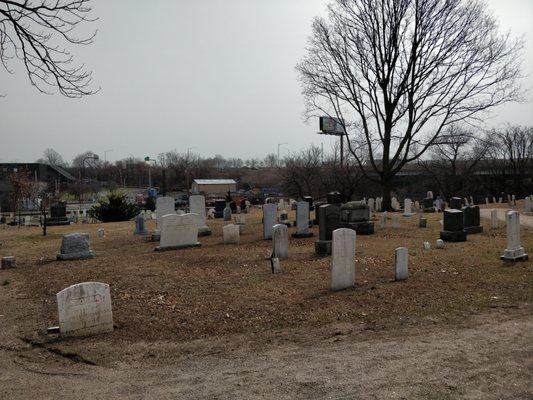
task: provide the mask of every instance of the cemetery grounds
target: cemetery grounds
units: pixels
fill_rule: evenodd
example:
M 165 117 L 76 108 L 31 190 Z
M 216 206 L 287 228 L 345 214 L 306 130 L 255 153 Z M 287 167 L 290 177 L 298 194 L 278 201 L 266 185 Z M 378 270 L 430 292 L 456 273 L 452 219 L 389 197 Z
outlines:
M 427 214 L 428 228 L 418 228 L 418 216 L 400 219 L 401 227 L 395 230 L 390 219 L 385 230 L 379 229 L 379 217 L 375 220 L 376 234 L 356 237 L 356 288 L 337 292 L 330 292 L 330 257 L 317 257 L 313 251 L 319 228 L 313 227 L 314 239 L 289 239 L 289 259 L 281 262 L 282 274 L 273 275 L 270 270 L 271 241 L 262 240 L 261 211 L 256 209 L 246 216 L 246 226 L 239 245 L 222 245 L 222 220 L 207 220 L 214 235 L 200 238 L 203 247 L 177 251 L 153 252 L 157 245 L 133 234 L 134 222 L 51 227 L 44 238 L 39 228 L 0 228 L 0 255 L 16 255 L 18 268 L 0 271 L 0 399 L 104 398 L 123 399 L 449 399 L 531 399 L 533 319 L 531 314 L 533 261 L 507 264 L 498 260 L 506 245 L 504 222 L 496 229 L 490 229 L 490 220 L 482 219 L 484 234 L 469 235 L 466 243 L 447 243 L 445 249 L 435 249 L 442 214 Z M 115 327 L 114 333 L 85 338 L 62 339 L 46 333 L 47 327 L 58 325 L 55 293 L 73 284 L 88 281 L 110 283 Z M 89 232 L 96 259 L 56 262 L 62 234 L 78 231 Z M 401 246 L 409 248 L 409 280 L 394 283 L 394 249 Z M 533 228 L 522 227 L 522 246 L 533 257 Z M 105 227 L 106 237 L 97 238 L 97 228 Z M 428 240 L 433 249 L 423 250 L 422 242 Z

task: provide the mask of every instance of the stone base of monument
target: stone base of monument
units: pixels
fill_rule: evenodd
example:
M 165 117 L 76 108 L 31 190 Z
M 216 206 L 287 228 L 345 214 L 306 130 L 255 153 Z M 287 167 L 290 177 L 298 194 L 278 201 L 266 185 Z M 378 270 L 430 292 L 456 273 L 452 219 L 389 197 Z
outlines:
M 314 236 L 315 235 L 311 232 L 305 233 L 298 233 L 296 232 L 291 234 L 291 236 L 294 238 L 309 238 Z
M 198 232 L 198 236 L 208 236 L 212 234 L 212 233 L 211 229 L 207 226 L 203 226 L 205 227 L 199 227 Z
M 151 241 L 154 242 L 160 241 L 160 232 L 158 231 L 154 231 L 151 235 Z
M 464 230 L 467 234 L 473 234 L 482 233 L 483 231 L 483 227 L 481 226 L 471 226 L 469 227 L 465 227 Z
M 72 253 L 64 254 L 60 253 L 56 255 L 58 256 L 56 257 L 58 261 L 76 260 L 89 259 L 96 257 L 94 253 L 91 249 L 91 251 L 76 253 Z
M 201 243 L 197 242 L 197 243 L 181 245 L 177 246 L 173 246 L 161 247 L 159 246 L 155 248 L 155 251 L 158 252 L 174 250 L 179 250 L 189 248 L 197 247 L 201 247 Z
M 134 235 L 143 236 L 145 236 L 149 234 L 150 233 L 146 230 L 142 231 L 134 231 Z
M 504 253 L 500 258 L 501 260 L 506 261 L 516 262 L 519 261 L 524 261 L 528 260 L 528 256 L 525 252 L 524 247 L 519 247 L 521 248 L 511 250 L 507 249 L 506 249 Z
M 440 233 L 440 237 L 443 241 L 450 242 L 463 242 L 467 240 L 467 233 L 463 231 L 441 231 Z
M 408 214 L 404 213 L 402 214 L 404 218 L 405 217 L 408 218 L 413 216 L 417 214 L 414 213 L 410 213 Z
M 70 225 L 70 222 L 68 218 L 64 217 L 65 218 L 47 218 L 46 221 L 46 225 L 49 226 L 57 226 Z
M 354 230 L 357 234 L 362 235 L 367 235 L 374 234 L 374 223 L 372 222 L 365 221 L 363 222 L 358 222 L 342 223 L 341 226 L 342 228 L 346 228 Z
M 318 239 L 315 243 L 315 253 L 321 255 L 331 255 L 332 251 L 332 241 L 330 240 L 323 241 Z

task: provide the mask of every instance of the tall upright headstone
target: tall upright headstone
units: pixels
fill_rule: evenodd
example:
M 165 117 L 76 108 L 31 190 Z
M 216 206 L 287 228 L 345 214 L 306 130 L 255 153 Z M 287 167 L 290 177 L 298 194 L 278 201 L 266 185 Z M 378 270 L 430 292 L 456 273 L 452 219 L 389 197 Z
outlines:
M 176 214 L 175 207 L 175 202 L 173 198 L 167 196 L 163 196 L 156 199 L 156 208 L 155 212 L 156 218 L 156 228 L 152 235 L 152 240 L 156 241 L 160 240 L 160 233 L 162 226 L 162 217 L 165 215 Z
M 315 243 L 315 252 L 320 255 L 331 254 L 331 249 L 332 233 L 341 226 L 340 213 L 340 207 L 337 205 L 327 204 L 319 207 L 319 239 Z
M 405 247 L 400 247 L 395 250 L 395 280 L 398 281 L 404 280 L 408 278 L 408 249 Z
M 277 204 L 263 204 L 263 239 L 272 239 L 272 234 L 273 227 L 277 222 Z
M 92 282 L 86 282 L 70 286 L 56 294 L 59 320 L 59 328 L 61 336 L 86 336 L 109 332 L 113 332 L 113 320 L 110 291 L 109 285 L 104 283 Z
M 331 273 L 331 289 L 335 291 L 353 287 L 355 283 L 355 258 L 356 232 L 351 229 L 345 228 L 339 228 L 332 232 L 332 250 Z
M 202 245 L 198 242 L 197 214 L 187 214 L 181 215 L 173 214 L 169 214 L 162 217 L 162 226 L 160 236 L 160 245 L 154 250 L 159 251 L 174 250 L 192 247 L 198 247 Z
M 207 226 L 206 221 L 206 214 L 205 197 L 202 195 L 191 195 L 189 198 L 189 209 L 190 213 L 197 215 L 198 235 L 201 236 L 207 236 L 211 234 L 211 229 Z
M 134 235 L 147 235 L 148 233 L 145 226 L 145 221 L 144 216 L 140 214 L 136 216 L 135 221 L 135 228 Z
M 505 261 L 524 261 L 528 260 L 528 256 L 525 252 L 524 248 L 521 246 L 520 235 L 520 222 L 519 220 L 520 216 L 518 212 L 514 211 L 509 211 L 506 215 L 507 248 L 505 250 L 504 254 L 500 258 Z
M 413 215 L 412 208 L 412 200 L 408 198 L 407 197 L 404 201 L 404 211 L 403 216 L 406 217 L 410 217 Z
M 293 237 L 298 238 L 305 238 L 312 237 L 313 233 L 309 231 L 309 206 L 308 202 L 301 201 L 296 203 L 296 232 L 292 234 Z
M 480 224 L 480 211 L 479 206 L 466 206 L 462 208 L 464 219 L 464 229 L 467 234 L 474 234 L 483 232 L 483 228 Z
M 288 259 L 288 229 L 286 225 L 282 224 L 277 224 L 273 226 L 272 254 L 272 258 L 276 258 L 280 260 Z
M 498 225 L 497 209 L 492 209 L 491 212 L 491 228 L 493 229 L 497 229 L 499 224 Z

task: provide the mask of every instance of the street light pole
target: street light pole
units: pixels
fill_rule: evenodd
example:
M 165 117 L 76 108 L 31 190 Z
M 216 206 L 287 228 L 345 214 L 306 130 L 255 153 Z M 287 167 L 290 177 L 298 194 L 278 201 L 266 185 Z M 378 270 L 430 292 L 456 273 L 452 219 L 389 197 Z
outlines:
M 149 167 L 148 171 L 149 185 L 148 185 L 150 190 L 152 186 L 151 169 L 151 163 L 149 162 L 154 162 L 157 160 L 153 159 L 152 159 L 148 156 L 147 155 L 144 159 L 146 163 L 147 162 Z
M 280 166 L 280 147 L 283 145 L 287 145 L 288 143 L 284 142 L 286 143 L 280 143 L 276 146 L 278 146 L 277 157 L 277 165 L 279 169 Z

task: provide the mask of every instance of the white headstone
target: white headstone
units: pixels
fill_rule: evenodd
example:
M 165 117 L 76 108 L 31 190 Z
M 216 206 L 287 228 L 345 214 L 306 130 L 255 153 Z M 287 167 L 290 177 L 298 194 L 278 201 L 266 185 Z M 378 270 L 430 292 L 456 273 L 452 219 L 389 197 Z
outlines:
M 431 199 L 433 199 L 433 195 L 434 196 L 432 191 L 427 191 L 427 193 L 426 198 Z
M 492 209 L 491 212 L 491 228 L 493 229 L 497 229 L 499 224 L 498 223 L 497 213 L 497 209 Z
M 202 195 L 190 195 L 189 198 L 189 209 L 190 213 L 197 215 L 197 224 L 200 235 L 206 235 L 211 233 L 210 228 L 206 224 L 206 214 L 205 197 Z
M 333 231 L 332 238 L 332 250 L 331 273 L 331 289 L 335 291 L 353 287 L 355 282 L 355 256 L 356 232 L 353 230 L 345 228 L 341 228 Z
M 380 223 L 380 227 L 381 229 L 385 229 L 386 228 L 387 216 L 387 211 L 384 211 L 381 217 Z
M 506 248 L 504 253 L 501 257 L 502 260 L 511 261 L 520 261 L 527 260 L 528 256 L 521 245 L 520 236 L 520 228 L 519 213 L 515 211 L 509 211 L 506 215 L 507 248 Z
M 404 204 L 404 212 L 403 216 L 405 217 L 409 217 L 413 215 L 412 208 L 412 200 L 410 199 L 405 199 Z
M 59 319 L 59 327 L 61 335 L 66 336 L 85 336 L 109 332 L 113 332 L 113 319 L 109 284 L 94 282 L 86 282 L 74 285 L 64 289 L 57 294 L 57 300 Z
M 439 249 L 444 249 L 445 245 L 445 243 L 442 239 L 438 239 L 436 242 L 436 248 Z
M 424 241 L 426 242 L 423 242 L 423 249 L 426 250 L 430 250 L 431 248 L 430 243 L 428 241 Z
M 277 222 L 277 204 L 263 204 L 263 239 L 272 239 L 272 231 L 273 227 Z
M 273 228 L 273 234 L 272 232 L 273 237 L 272 246 L 273 250 L 272 254 L 272 258 L 278 258 L 279 260 L 283 260 L 288 258 L 288 229 L 286 225 L 282 224 L 276 224 Z
M 397 281 L 404 280 L 408 278 L 408 249 L 404 247 L 400 247 L 395 250 L 395 280 Z
M 156 250 L 160 251 L 170 249 L 175 249 L 200 246 L 198 238 L 197 215 L 193 214 L 178 215 L 176 214 L 169 214 L 162 217 L 160 240 L 160 245 Z
M 223 242 L 226 244 L 238 244 L 240 240 L 240 235 L 239 226 L 232 224 L 227 225 L 223 226 Z
M 175 202 L 173 198 L 165 196 L 166 197 L 158 197 L 156 200 L 156 208 L 155 212 L 156 216 L 156 230 L 161 230 L 161 220 L 163 216 L 171 214 L 176 214 L 175 209 Z
M 399 215 L 394 214 L 392 218 L 392 227 L 396 229 L 398 229 L 400 226 L 400 222 L 398 216 Z
M 282 272 L 280 264 L 280 260 L 277 258 L 271 258 L 271 265 L 272 273 L 274 274 L 278 274 Z
M 296 203 L 296 225 L 297 231 L 295 236 L 309 236 L 309 203 L 305 201 L 301 201 Z
M 373 198 L 369 198 L 368 200 L 368 204 L 369 212 L 374 212 L 375 210 L 375 200 Z

